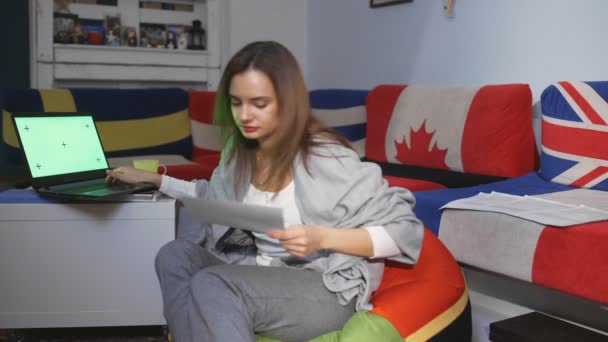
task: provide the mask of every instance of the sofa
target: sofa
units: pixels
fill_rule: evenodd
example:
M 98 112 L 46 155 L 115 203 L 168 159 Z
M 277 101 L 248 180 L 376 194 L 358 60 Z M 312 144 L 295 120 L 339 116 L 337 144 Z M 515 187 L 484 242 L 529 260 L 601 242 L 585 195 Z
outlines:
M 534 134 L 532 128 L 532 96 L 529 86 L 524 84 L 505 85 L 434 87 L 427 86 L 381 85 L 371 90 L 327 89 L 314 90 L 310 92 L 311 106 L 315 115 L 327 124 L 349 139 L 362 158 L 378 163 L 390 185 L 403 186 L 413 191 L 459 187 L 491 182 L 522 175 L 538 168 L 538 155 L 534 142 Z M 208 178 L 219 161 L 218 130 L 212 123 L 214 92 L 190 92 L 190 110 L 194 148 L 193 161 L 206 166 L 203 173 L 197 174 L 198 178 Z M 394 135 L 392 144 L 385 143 L 387 133 Z M 415 138 L 409 146 L 409 132 Z M 435 162 L 442 155 L 447 162 Z M 188 178 L 187 174 L 179 174 L 180 178 Z M 180 168 L 172 168 L 169 172 L 176 172 Z M 394 110 L 398 115 L 390 117 Z M 440 137 L 442 146 L 437 145 Z M 432 141 L 434 146 L 428 145 Z
M 389 183 L 405 187 L 413 191 L 464 186 L 490 182 L 520 175 L 536 169 L 537 156 L 530 124 L 532 105 L 530 88 L 525 84 L 476 87 L 433 87 L 386 85 L 377 87 L 372 90 L 322 89 L 310 91 L 310 99 L 313 112 L 323 121 L 349 139 L 362 158 L 366 158 L 380 164 Z M 133 159 L 142 157 L 158 159 L 167 166 L 167 174 L 182 179 L 208 179 L 219 160 L 220 143 L 219 130 L 213 123 L 214 91 L 187 91 L 169 88 L 165 89 L 85 89 L 4 90 L 0 94 L 3 111 L 0 165 L 26 173 L 10 117 L 11 112 L 71 111 L 93 112 L 111 167 L 130 164 Z M 384 143 L 386 131 L 396 135 L 399 128 L 401 136 L 388 145 Z M 416 128 L 412 147 L 408 148 L 409 131 Z M 432 161 L 441 155 L 445 155 L 447 163 Z M 428 146 L 429 153 L 423 153 L 431 139 L 435 146 Z M 390 116 L 396 104 L 399 115 Z M 436 97 L 449 100 L 435 101 Z M 398 149 L 401 153 L 391 156 Z
M 433 86 L 381 85 L 372 90 L 367 99 L 367 126 L 365 157 L 380 164 L 389 183 L 413 189 L 417 201 L 414 211 L 430 231 L 436 234 L 454 256 L 467 276 L 467 284 L 472 290 L 608 332 L 605 307 L 608 302 L 608 271 L 608 233 L 606 221 L 594 222 L 563 228 L 547 226 L 499 213 L 468 210 L 440 209 L 444 205 L 452 201 L 494 191 L 514 195 L 527 195 L 574 205 L 583 205 L 604 210 L 608 210 L 608 157 L 605 144 L 608 119 L 608 82 L 561 81 L 548 86 L 540 96 L 542 122 L 540 156 L 536 145 L 532 121 L 532 95 L 528 86 L 523 84 L 452 87 Z M 422 142 L 421 153 L 412 152 L 416 146 L 414 139 Z
M 154 158 L 167 165 L 168 174 L 184 179 L 208 178 L 219 161 L 218 131 L 210 119 L 214 96 L 212 92 L 188 92 L 178 89 L 51 89 L 45 90 L 24 89 L 4 91 L 1 152 L 3 164 L 18 168 L 24 166 L 10 118 L 12 112 L 90 112 L 94 114 L 102 142 L 111 166 L 128 165 L 133 159 Z M 426 229 L 420 261 L 415 265 L 386 264 L 384 282 L 372 297 L 373 311 L 357 313 L 341 330 L 317 337 L 317 341 L 403 340 L 468 341 L 471 335 L 471 313 L 467 290 L 464 278 L 451 254 L 433 233 Z M 315 111 L 322 120 L 347 137 L 360 154 L 364 154 L 366 125 L 366 101 L 369 91 L 325 89 L 311 91 L 311 100 Z M 10 197 L 22 200 L 32 200 L 32 194 L 20 194 L 29 190 L 10 190 Z
M 522 196 L 526 195 L 576 206 L 582 205 L 608 211 L 608 159 L 606 139 L 608 116 L 608 82 L 561 81 L 548 86 L 542 93 L 540 99 L 542 122 L 540 169 L 503 181 L 463 188 L 416 192 L 417 205 L 415 211 L 429 229 L 435 232 L 459 262 L 467 275 L 468 283 L 473 290 L 555 316 L 608 332 L 608 321 L 605 309 L 608 299 L 608 221 L 589 222 L 567 227 L 549 226 L 502 213 L 470 210 L 440 209 L 445 203 L 483 193 L 496 192 Z
M 416 203 L 415 212 L 425 225 L 425 244 L 446 251 L 437 253 L 446 266 L 438 273 L 435 284 L 443 284 L 432 292 L 418 292 L 421 301 L 407 300 L 402 296 L 418 283 L 420 291 L 434 287 L 417 281 L 425 278 L 425 262 L 408 269 L 388 263 L 382 286 L 372 299 L 376 305 L 372 315 L 357 316 L 357 321 L 389 326 L 396 335 L 409 341 L 418 336 L 439 340 L 449 332 L 470 336 L 470 306 L 465 282 L 456 260 L 469 278 L 473 272 L 495 276 L 498 289 L 524 287 L 522 292 L 537 291 L 545 298 L 557 298 L 554 302 L 575 303 L 577 310 L 569 310 L 568 305 L 548 306 L 524 295 L 490 293 L 522 305 L 608 331 L 601 307 L 606 305 L 607 272 L 606 221 L 565 228 L 530 226 L 522 220 L 505 220 L 504 214 L 469 211 L 440 210 L 441 206 L 451 201 L 491 191 L 520 195 L 552 195 L 563 201 L 587 198 L 591 206 L 606 202 L 602 196 L 606 188 L 606 153 L 602 139 L 607 115 L 608 82 L 560 82 L 547 88 L 540 97 L 543 116 L 542 146 L 540 156 L 534 138 L 531 89 L 525 84 L 465 86 L 380 85 L 370 90 L 323 89 L 310 91 L 311 104 L 316 115 L 351 141 L 362 158 L 379 164 L 389 184 L 415 190 Z M 150 130 L 150 121 L 126 115 L 107 116 L 86 105 L 86 94 L 107 106 L 121 99 L 137 102 L 161 98 L 161 92 L 168 92 L 162 98 L 176 106 L 155 112 L 159 118 L 186 111 L 175 122 L 191 134 L 181 141 L 177 135 L 156 145 L 130 146 L 110 131 L 100 130 L 103 142 L 115 147 L 107 153 L 115 163 L 128 163 L 129 159 L 150 153 L 168 165 L 168 173 L 182 179 L 207 179 L 219 161 L 219 132 L 212 122 L 213 92 L 188 92 L 172 89 L 151 90 L 70 90 L 77 107 L 61 108 L 34 89 L 4 93 L 3 142 L 0 146 L 4 162 L 19 163 L 18 152 L 11 143 L 10 130 L 6 119 L 10 111 L 70 110 L 93 111 L 100 122 L 107 121 L 108 128 L 123 121 L 141 135 Z M 577 160 L 594 161 L 583 169 L 588 171 L 574 180 L 570 170 Z M 423 304 L 432 298 L 437 302 L 430 309 Z M 568 192 L 572 190 L 584 191 L 574 199 Z M 410 308 L 417 305 L 419 310 L 413 315 Z M 132 106 L 130 114 L 140 107 Z M 344 337 L 351 330 L 342 330 Z M 161 131 L 168 125 L 160 123 Z M 392 290 L 398 295 L 386 295 Z M 492 291 L 476 287 L 478 291 Z M 149 108 L 160 109 L 158 104 Z
M 212 124 L 215 93 L 204 91 L 187 91 L 176 88 L 156 89 L 7 89 L 0 91 L 0 105 L 2 109 L 0 152 L 0 164 L 5 174 L 25 176 L 27 172 L 10 117 L 11 112 L 93 112 L 110 167 L 114 167 L 131 164 L 132 160 L 140 158 L 157 159 L 167 166 L 167 174 L 183 180 L 209 179 L 213 170 L 219 162 L 220 141 L 218 128 Z M 365 102 L 367 91 L 326 89 L 311 92 L 311 97 L 327 122 L 350 139 L 362 152 L 365 132 Z

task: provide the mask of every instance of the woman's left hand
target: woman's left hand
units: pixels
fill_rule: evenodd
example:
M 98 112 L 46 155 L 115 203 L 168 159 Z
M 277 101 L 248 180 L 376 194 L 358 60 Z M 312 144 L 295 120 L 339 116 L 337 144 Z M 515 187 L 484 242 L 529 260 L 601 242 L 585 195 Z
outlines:
M 269 236 L 278 240 L 281 244 L 290 254 L 301 257 L 304 257 L 324 248 L 322 246 L 325 227 L 302 225 L 292 225 L 283 230 L 275 230 L 268 232 Z

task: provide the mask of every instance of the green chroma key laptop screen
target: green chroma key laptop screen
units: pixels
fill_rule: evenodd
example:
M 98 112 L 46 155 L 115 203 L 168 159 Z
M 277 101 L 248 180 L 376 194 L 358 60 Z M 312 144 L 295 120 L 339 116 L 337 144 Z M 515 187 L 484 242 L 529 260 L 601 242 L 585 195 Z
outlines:
M 108 168 L 104 153 L 92 117 L 88 116 L 67 116 L 65 117 L 16 117 L 15 121 L 33 178 L 101 169 Z

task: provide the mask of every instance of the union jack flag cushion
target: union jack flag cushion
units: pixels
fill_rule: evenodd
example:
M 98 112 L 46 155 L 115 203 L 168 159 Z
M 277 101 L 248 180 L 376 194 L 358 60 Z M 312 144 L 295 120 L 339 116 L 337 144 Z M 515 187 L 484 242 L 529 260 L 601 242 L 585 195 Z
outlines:
M 545 179 L 557 183 L 578 187 L 604 190 L 608 190 L 608 81 L 596 82 L 564 81 L 552 85 L 545 89 L 541 96 L 542 122 L 541 176 Z

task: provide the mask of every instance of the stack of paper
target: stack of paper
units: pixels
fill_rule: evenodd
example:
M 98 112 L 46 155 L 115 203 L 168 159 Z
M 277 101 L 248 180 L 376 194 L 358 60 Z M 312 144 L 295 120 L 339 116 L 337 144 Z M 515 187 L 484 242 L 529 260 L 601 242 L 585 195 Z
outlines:
M 192 216 L 198 219 L 202 222 L 218 224 L 240 229 L 244 229 L 260 233 L 266 233 L 271 230 L 282 229 L 284 228 L 283 210 L 280 208 L 240 203 L 241 202 L 195 198 L 180 198 L 180 200 Z
M 591 222 L 608 220 L 608 211 L 601 210 L 583 205 L 577 205 L 567 204 L 539 198 L 532 196 L 519 196 L 495 192 L 491 192 L 490 194 L 482 193 L 472 197 L 456 200 L 446 204 L 440 209 L 462 209 L 503 213 L 513 216 L 551 226 L 562 227 Z

